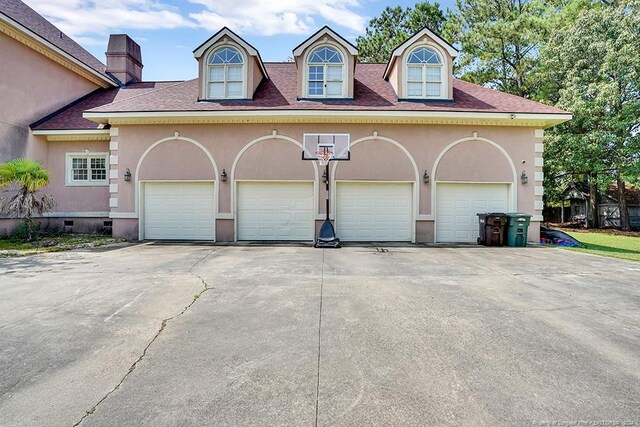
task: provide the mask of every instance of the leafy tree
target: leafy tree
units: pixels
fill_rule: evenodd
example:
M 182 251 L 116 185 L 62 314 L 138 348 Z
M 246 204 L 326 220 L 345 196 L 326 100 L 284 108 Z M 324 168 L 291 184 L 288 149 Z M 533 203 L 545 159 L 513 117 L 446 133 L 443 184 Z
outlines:
M 0 188 L 15 187 L 15 192 L 12 196 L 0 198 L 0 211 L 13 217 L 23 218 L 27 231 L 28 240 L 31 240 L 34 228 L 33 216 L 37 214 L 41 215 L 53 208 L 55 204 L 52 196 L 48 194 L 39 194 L 42 189 L 49 184 L 49 171 L 41 168 L 41 163 L 22 158 L 9 161 L 0 165 Z
M 591 185 L 604 187 L 614 180 L 617 184 L 622 229 L 629 230 L 629 219 L 624 190 L 626 180 L 637 181 L 640 173 L 640 1 L 636 0 L 616 1 L 611 5 L 601 5 L 584 10 L 576 17 L 575 21 L 555 30 L 541 53 L 541 59 L 544 65 L 543 76 L 550 84 L 552 94 L 547 97 L 557 97 L 557 106 L 572 112 L 575 119 L 553 129 L 547 136 L 547 156 L 552 170 L 591 176 Z
M 541 45 L 548 36 L 550 23 L 557 8 L 543 0 L 456 0 L 457 13 L 452 17 L 450 24 L 455 41 L 461 44 L 461 54 L 458 61 L 459 71 L 463 79 L 477 84 L 486 85 L 505 92 L 530 98 L 536 92 L 538 83 L 535 77 L 535 72 L 538 66 L 537 56 Z
M 356 40 L 361 62 L 387 62 L 393 50 L 412 35 L 426 26 L 435 32 L 440 33 L 447 18 L 441 8 L 439 3 L 419 2 L 413 7 L 402 8 L 401 6 L 393 7 L 387 6 L 379 17 L 372 18 L 367 26 L 365 36 L 360 36 Z

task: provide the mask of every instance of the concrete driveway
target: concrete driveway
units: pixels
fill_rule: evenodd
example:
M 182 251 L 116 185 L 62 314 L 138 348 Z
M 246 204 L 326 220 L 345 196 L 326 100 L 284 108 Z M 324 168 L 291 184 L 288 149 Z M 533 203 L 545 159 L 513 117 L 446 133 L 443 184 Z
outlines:
M 300 247 L 227 247 L 164 245 L 142 245 L 97 252 L 72 252 L 0 260 L 0 426 L 140 425 L 301 425 L 572 425 L 552 422 L 587 422 L 579 425 L 640 425 L 640 264 L 546 248 L 392 247 L 382 253 L 372 247 L 347 247 L 336 251 Z

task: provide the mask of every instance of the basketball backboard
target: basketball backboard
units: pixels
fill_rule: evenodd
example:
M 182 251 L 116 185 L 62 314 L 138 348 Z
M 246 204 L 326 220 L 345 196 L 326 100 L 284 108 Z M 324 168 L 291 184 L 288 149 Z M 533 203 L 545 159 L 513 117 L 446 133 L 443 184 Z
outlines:
M 322 160 L 329 152 L 331 160 L 350 160 L 350 134 L 309 133 L 303 134 L 303 141 L 302 160 Z

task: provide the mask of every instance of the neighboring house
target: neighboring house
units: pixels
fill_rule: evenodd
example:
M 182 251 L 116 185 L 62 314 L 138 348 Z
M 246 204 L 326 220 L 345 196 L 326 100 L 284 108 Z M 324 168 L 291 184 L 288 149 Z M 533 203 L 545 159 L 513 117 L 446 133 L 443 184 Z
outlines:
M 139 46 L 124 36 L 112 36 L 110 44 L 125 46 L 126 69 L 130 71 L 127 86 L 101 89 L 32 125 L 34 143 L 47 147 L 42 157 L 55 176 L 49 187 L 59 204 L 52 221 L 66 221 L 75 231 L 100 222 L 113 225 L 113 235 L 137 239 L 311 241 L 325 214 L 323 171 L 316 162 L 302 161 L 302 141 L 321 133 L 351 138 L 350 160 L 330 163 L 331 211 L 338 237 L 345 241 L 475 242 L 478 232 L 476 212 L 519 211 L 534 215 L 528 240 L 538 240 L 542 208 L 543 129 L 571 119 L 571 114 L 548 106 L 455 79 L 451 70 L 458 51 L 426 27 L 394 50 L 388 64 L 359 63 L 357 48 L 326 26 L 293 49 L 293 62 L 264 63 L 254 47 L 225 27 L 194 51 L 199 78 L 177 82 L 142 82 Z
M 590 190 L 588 184 L 577 182 L 569 185 L 564 192 L 564 200 L 569 202 L 569 208 L 567 212 L 565 207 L 564 221 L 583 223 L 587 225 L 591 219 L 590 200 Z M 619 203 L 617 199 L 617 186 L 611 185 L 605 193 L 600 193 L 598 202 L 599 220 L 600 227 L 620 227 L 620 214 Z M 640 228 L 640 192 L 639 190 L 628 187 L 626 191 L 630 224 L 632 228 Z

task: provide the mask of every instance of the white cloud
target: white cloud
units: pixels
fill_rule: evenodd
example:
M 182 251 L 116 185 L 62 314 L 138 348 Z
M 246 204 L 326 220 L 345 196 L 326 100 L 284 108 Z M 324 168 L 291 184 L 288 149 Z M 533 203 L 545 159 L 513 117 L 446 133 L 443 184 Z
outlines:
M 168 5 L 152 0 L 112 0 L 99 2 L 94 0 L 24 0 L 28 5 L 51 21 L 64 32 L 78 41 L 83 40 L 91 43 L 94 38 L 87 36 L 91 34 L 104 34 L 131 29 L 170 29 L 182 27 L 196 27 L 195 23 L 181 15 L 178 10 Z
M 203 11 L 188 15 L 201 26 L 213 31 L 225 25 L 236 32 L 263 35 L 311 33 L 316 28 L 315 19 L 319 17 L 334 25 L 350 29 L 358 32 L 362 31 L 366 23 L 366 18 L 353 10 L 360 6 L 360 0 L 277 0 L 273 1 L 255 0 L 188 0 L 192 3 L 201 5 L 205 7 Z
M 191 10 L 200 6 L 201 10 L 189 13 L 159 0 L 23 0 L 29 5 L 52 22 L 68 35 L 81 42 L 94 45 L 100 37 L 95 37 L 115 32 L 140 29 L 171 29 L 189 27 L 193 28 L 202 27 L 213 33 L 225 25 L 238 33 L 262 35 L 291 34 L 309 34 L 320 27 L 315 20 L 323 20 L 334 26 L 361 32 L 366 24 L 366 18 L 356 12 L 364 0 L 189 0 Z

